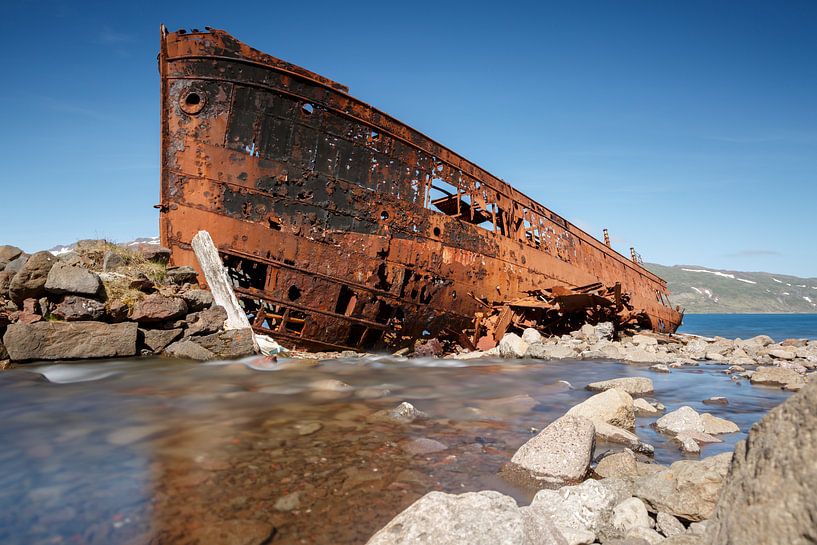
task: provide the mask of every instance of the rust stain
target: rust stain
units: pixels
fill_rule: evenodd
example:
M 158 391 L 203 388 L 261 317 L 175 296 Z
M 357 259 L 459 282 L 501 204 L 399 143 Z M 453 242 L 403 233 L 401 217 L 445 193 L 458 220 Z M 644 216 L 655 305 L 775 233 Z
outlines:
M 159 60 L 162 94 L 161 240 L 172 250 L 173 264 L 198 266 L 189 244 L 196 231 L 206 228 L 217 245 L 253 326 L 286 344 L 305 348 L 370 350 L 381 347 L 397 348 L 423 336 L 474 329 L 475 313 L 562 286 L 572 294 L 583 286 L 619 286 L 627 298 L 626 316 L 617 313 L 618 318 L 638 322 L 657 331 L 675 332 L 683 315 L 670 306 L 665 282 L 644 268 L 638 259 L 627 259 L 554 212 L 425 135 L 349 95 L 346 86 L 255 50 L 221 30 L 167 32 L 163 27 Z M 583 301 L 595 308 L 599 301 L 585 296 Z M 466 337 L 476 342 L 480 326 Z

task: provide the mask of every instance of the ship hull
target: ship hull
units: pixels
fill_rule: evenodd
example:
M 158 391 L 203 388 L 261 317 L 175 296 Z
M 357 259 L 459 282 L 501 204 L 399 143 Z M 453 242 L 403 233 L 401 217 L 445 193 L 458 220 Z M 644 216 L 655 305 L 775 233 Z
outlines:
M 159 61 L 162 83 L 162 174 L 160 234 L 176 265 L 198 266 L 189 243 L 198 230 L 208 230 L 217 246 L 255 329 L 288 345 L 307 348 L 368 350 L 405 345 L 418 338 L 472 327 L 475 313 L 491 302 L 513 300 L 534 289 L 620 283 L 634 307 L 642 310 L 645 324 L 658 331 L 674 332 L 682 316 L 668 304 L 665 282 L 499 179 L 408 126 L 351 97 L 342 85 L 249 48 L 222 31 L 163 34 Z

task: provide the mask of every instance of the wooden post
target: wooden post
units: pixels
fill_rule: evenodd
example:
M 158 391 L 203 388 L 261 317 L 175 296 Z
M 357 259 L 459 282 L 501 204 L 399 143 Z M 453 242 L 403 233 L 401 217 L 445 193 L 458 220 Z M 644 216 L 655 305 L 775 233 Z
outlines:
M 207 231 L 199 231 L 193 238 L 191 242 L 195 254 L 216 304 L 225 308 L 228 317 L 225 323 L 225 329 L 242 329 L 251 328 L 249 321 L 238 301 L 230 283 L 229 278 L 220 258 L 216 247 Z M 254 334 L 253 341 L 256 351 L 260 348 Z

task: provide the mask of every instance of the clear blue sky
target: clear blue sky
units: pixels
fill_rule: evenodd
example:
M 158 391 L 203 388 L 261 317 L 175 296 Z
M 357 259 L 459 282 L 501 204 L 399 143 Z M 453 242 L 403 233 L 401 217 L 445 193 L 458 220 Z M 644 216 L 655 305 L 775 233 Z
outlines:
M 608 226 L 615 246 L 624 253 L 633 243 L 647 261 L 817 276 L 817 213 L 817 2 L 719 1 L 495 2 L 469 2 L 459 8 L 440 2 L 182 2 L 95 2 L 6 0 L 0 4 L 3 76 L 0 91 L 0 243 L 13 243 L 30 251 L 93 236 L 121 240 L 156 234 L 159 181 L 159 83 L 156 65 L 160 22 L 172 29 L 211 26 L 225 29 L 252 46 L 348 85 L 354 95 L 408 123 L 484 167 L 596 235 Z

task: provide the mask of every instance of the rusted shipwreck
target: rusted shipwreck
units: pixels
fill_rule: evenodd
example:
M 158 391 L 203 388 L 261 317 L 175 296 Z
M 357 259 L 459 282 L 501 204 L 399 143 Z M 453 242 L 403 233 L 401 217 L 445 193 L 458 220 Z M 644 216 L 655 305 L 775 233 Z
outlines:
M 240 301 L 256 330 L 292 347 L 366 350 L 404 346 L 418 338 L 457 332 L 466 344 L 486 333 L 497 336 L 513 325 L 559 329 L 577 319 L 634 322 L 657 331 L 674 332 L 683 315 L 670 305 L 665 282 L 644 268 L 635 257 L 628 259 L 563 218 L 461 156 L 392 117 L 350 96 L 346 86 L 253 49 L 220 29 L 168 32 L 162 28 L 159 64 L 161 79 L 161 241 L 171 249 L 174 264 L 198 266 L 189 243 L 199 229 L 209 231 L 233 280 Z

